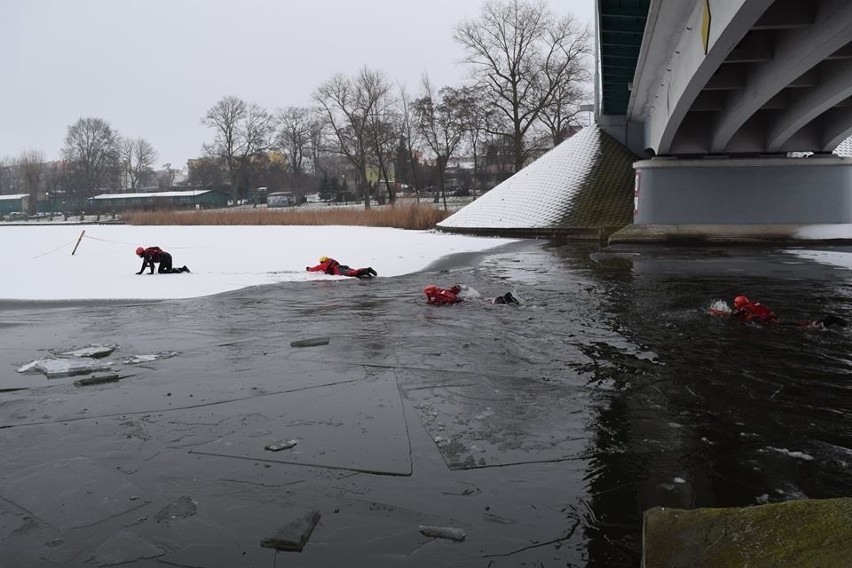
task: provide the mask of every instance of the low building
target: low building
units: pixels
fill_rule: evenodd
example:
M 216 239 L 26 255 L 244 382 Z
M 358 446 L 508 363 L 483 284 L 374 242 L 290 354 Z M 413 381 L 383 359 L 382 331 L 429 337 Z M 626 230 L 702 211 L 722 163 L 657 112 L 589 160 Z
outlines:
M 215 208 L 227 206 L 228 195 L 212 190 L 191 190 L 189 191 L 172 191 L 141 193 L 103 194 L 89 198 L 90 207 L 94 211 L 123 211 L 137 209 L 167 209 Z
M 0 195 L 0 215 L 7 215 L 11 213 L 26 213 L 28 209 L 30 194 L 12 194 L 10 195 Z

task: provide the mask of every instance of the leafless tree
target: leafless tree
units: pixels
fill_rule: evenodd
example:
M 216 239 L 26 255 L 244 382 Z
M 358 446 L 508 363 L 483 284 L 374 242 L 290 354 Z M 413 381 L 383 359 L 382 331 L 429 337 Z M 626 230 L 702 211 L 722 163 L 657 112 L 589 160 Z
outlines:
M 38 201 L 41 193 L 43 195 L 41 185 L 44 166 L 44 157 L 42 152 L 33 150 L 23 152 L 18 160 L 17 164 L 20 170 L 25 192 L 29 194 L 28 207 L 27 213 L 31 215 L 36 213 Z
M 270 145 L 270 136 L 273 130 L 272 119 L 267 111 L 255 103 L 248 103 L 234 96 L 221 98 L 208 112 L 202 120 L 202 124 L 214 130 L 215 136 L 213 143 L 204 145 L 205 152 L 208 156 L 221 158 L 227 166 L 232 190 L 232 197 L 236 202 L 248 189 L 251 161 L 256 155 L 267 150 Z
M 99 118 L 81 118 L 74 124 L 69 126 L 62 153 L 70 168 L 74 179 L 73 189 L 85 196 L 93 196 L 105 186 L 117 184 L 116 175 L 118 171 L 118 135 L 107 122 Z
M 149 142 L 142 138 L 125 138 L 119 143 L 120 161 L 123 175 L 126 181 L 124 186 L 132 191 L 138 189 L 142 176 L 150 174 L 157 159 L 157 152 Z
M 164 163 L 161 170 L 157 175 L 157 181 L 158 187 L 169 188 L 173 187 L 175 178 L 176 171 L 172 167 L 171 163 Z
M 12 190 L 15 186 L 15 160 L 7 156 L 0 157 L 0 195 L 5 194 L 12 194 L 16 192 Z
M 372 160 L 377 169 L 378 175 L 377 184 L 384 183 L 389 203 L 393 204 L 395 200 L 395 192 L 390 180 L 390 170 L 393 163 L 395 149 L 401 127 L 401 121 L 397 107 L 397 100 L 392 96 L 391 86 L 378 74 L 368 85 L 370 96 L 375 98 L 376 102 L 368 116 L 368 133 L 372 152 Z
M 446 209 L 445 175 L 448 162 L 452 158 L 459 147 L 467 130 L 467 123 L 465 97 L 466 91 L 445 86 L 436 94 L 427 76 L 423 76 L 421 96 L 412 104 L 415 115 L 418 134 L 435 156 L 438 178 L 438 188 L 443 199 L 444 207 Z
M 419 157 L 419 152 L 416 146 L 417 134 L 416 118 L 412 107 L 412 103 L 405 88 L 401 84 L 399 97 L 400 101 L 400 135 L 406 155 L 405 162 L 410 165 L 410 173 L 417 199 L 419 202 L 420 184 L 418 167 Z M 401 173 L 397 172 L 397 177 Z
M 556 93 L 567 83 L 576 80 L 577 60 L 582 60 L 589 52 L 588 31 L 580 29 L 569 15 L 558 21 L 542 0 L 493 0 L 484 5 L 479 19 L 465 21 L 455 29 L 455 39 L 461 43 L 467 53 L 465 60 L 473 65 L 474 75 L 488 90 L 490 101 L 504 117 L 508 128 L 494 132 L 512 140 L 515 170 L 520 171 L 528 156 L 525 141 L 526 134 L 540 120 L 542 111 L 553 103 Z
M 559 49 L 547 63 L 544 70 L 547 80 L 544 84 L 553 90 L 548 102 L 542 108 L 540 119 L 550 133 L 554 147 L 566 139 L 570 128 L 578 126 L 578 118 L 581 103 L 589 101 L 590 97 L 586 87 L 591 78 L 587 56 L 589 40 L 587 31 L 580 31 L 576 23 L 568 17 L 557 24 L 555 35 L 567 38 L 559 44 Z
M 352 79 L 339 74 L 322 85 L 315 91 L 314 96 L 334 140 L 337 152 L 346 157 L 358 173 L 357 186 L 363 194 L 365 209 L 370 209 L 370 192 L 367 172 L 376 136 L 371 139 L 371 133 L 375 133 L 376 120 L 383 105 L 383 98 L 389 94 L 389 86 L 380 72 L 364 67 Z
M 276 118 L 277 127 L 276 146 L 286 155 L 288 168 L 295 178 L 303 174 L 305 161 L 310 157 L 305 155 L 310 152 L 311 138 L 314 131 L 316 119 L 311 108 L 291 106 L 278 112 Z
M 482 160 L 480 155 L 489 131 L 495 129 L 491 126 L 495 122 L 494 117 L 495 111 L 493 107 L 487 103 L 487 99 L 482 85 L 463 86 L 462 111 L 466 126 L 466 145 L 471 154 L 473 161 L 473 169 L 472 190 L 474 200 L 477 195 L 477 191 L 481 176 Z

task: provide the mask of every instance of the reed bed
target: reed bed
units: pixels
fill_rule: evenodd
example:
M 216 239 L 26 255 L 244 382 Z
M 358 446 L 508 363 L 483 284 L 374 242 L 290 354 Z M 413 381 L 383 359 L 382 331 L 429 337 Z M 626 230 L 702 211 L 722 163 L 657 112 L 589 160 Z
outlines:
M 122 214 L 122 218 L 126 223 L 134 225 L 354 225 L 396 228 L 414 230 L 425 230 L 433 228 L 439 222 L 449 216 L 453 212 L 437 208 L 430 204 L 415 203 L 390 206 L 377 206 L 370 209 L 334 207 L 322 208 L 269 208 L 200 210 L 182 211 L 167 210 L 130 212 Z

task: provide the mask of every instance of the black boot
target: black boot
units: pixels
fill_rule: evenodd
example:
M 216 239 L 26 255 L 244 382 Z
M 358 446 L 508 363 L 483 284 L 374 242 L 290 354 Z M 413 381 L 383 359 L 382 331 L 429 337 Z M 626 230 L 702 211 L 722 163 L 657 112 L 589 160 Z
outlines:
M 503 295 L 504 303 L 507 304 L 515 304 L 515 305 L 519 304 L 519 301 L 509 292 L 507 292 L 507 293 Z

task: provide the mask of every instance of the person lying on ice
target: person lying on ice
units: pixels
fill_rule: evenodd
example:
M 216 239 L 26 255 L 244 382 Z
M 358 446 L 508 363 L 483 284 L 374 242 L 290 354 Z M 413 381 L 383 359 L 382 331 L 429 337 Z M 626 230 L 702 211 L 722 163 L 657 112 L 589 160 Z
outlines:
M 747 322 L 757 322 L 771 324 L 796 325 L 800 327 L 820 328 L 839 327 L 847 327 L 848 322 L 841 317 L 831 314 L 817 320 L 809 320 L 794 322 L 781 322 L 773 311 L 760 303 L 752 302 L 746 295 L 737 295 L 733 301 L 734 310 L 730 309 L 724 301 L 715 302 L 708 310 L 710 314 L 720 316 L 732 316 Z
M 371 267 L 354 269 L 346 265 L 341 264 L 335 259 L 325 256 L 321 256 L 318 264 L 312 267 L 306 267 L 306 270 L 312 272 L 323 272 L 327 274 L 361 278 L 370 278 L 377 275 L 376 271 Z
M 459 285 L 455 285 L 448 289 L 439 288 L 435 285 L 427 285 L 424 289 L 428 304 L 437 305 L 445 305 L 459 303 L 463 301 L 461 295 L 463 288 Z M 493 304 L 514 304 L 516 305 L 520 303 L 509 291 L 505 294 L 489 300 Z M 478 297 L 478 293 L 474 296 Z
M 158 273 L 163 274 L 181 273 L 190 271 L 185 265 L 180 268 L 173 268 L 173 262 L 171 254 L 155 246 L 146 248 L 140 247 L 136 247 L 136 255 L 143 259 L 143 263 L 140 271 L 135 274 L 141 275 L 147 267 L 150 267 L 150 274 L 154 273 L 154 264 L 159 262 Z

